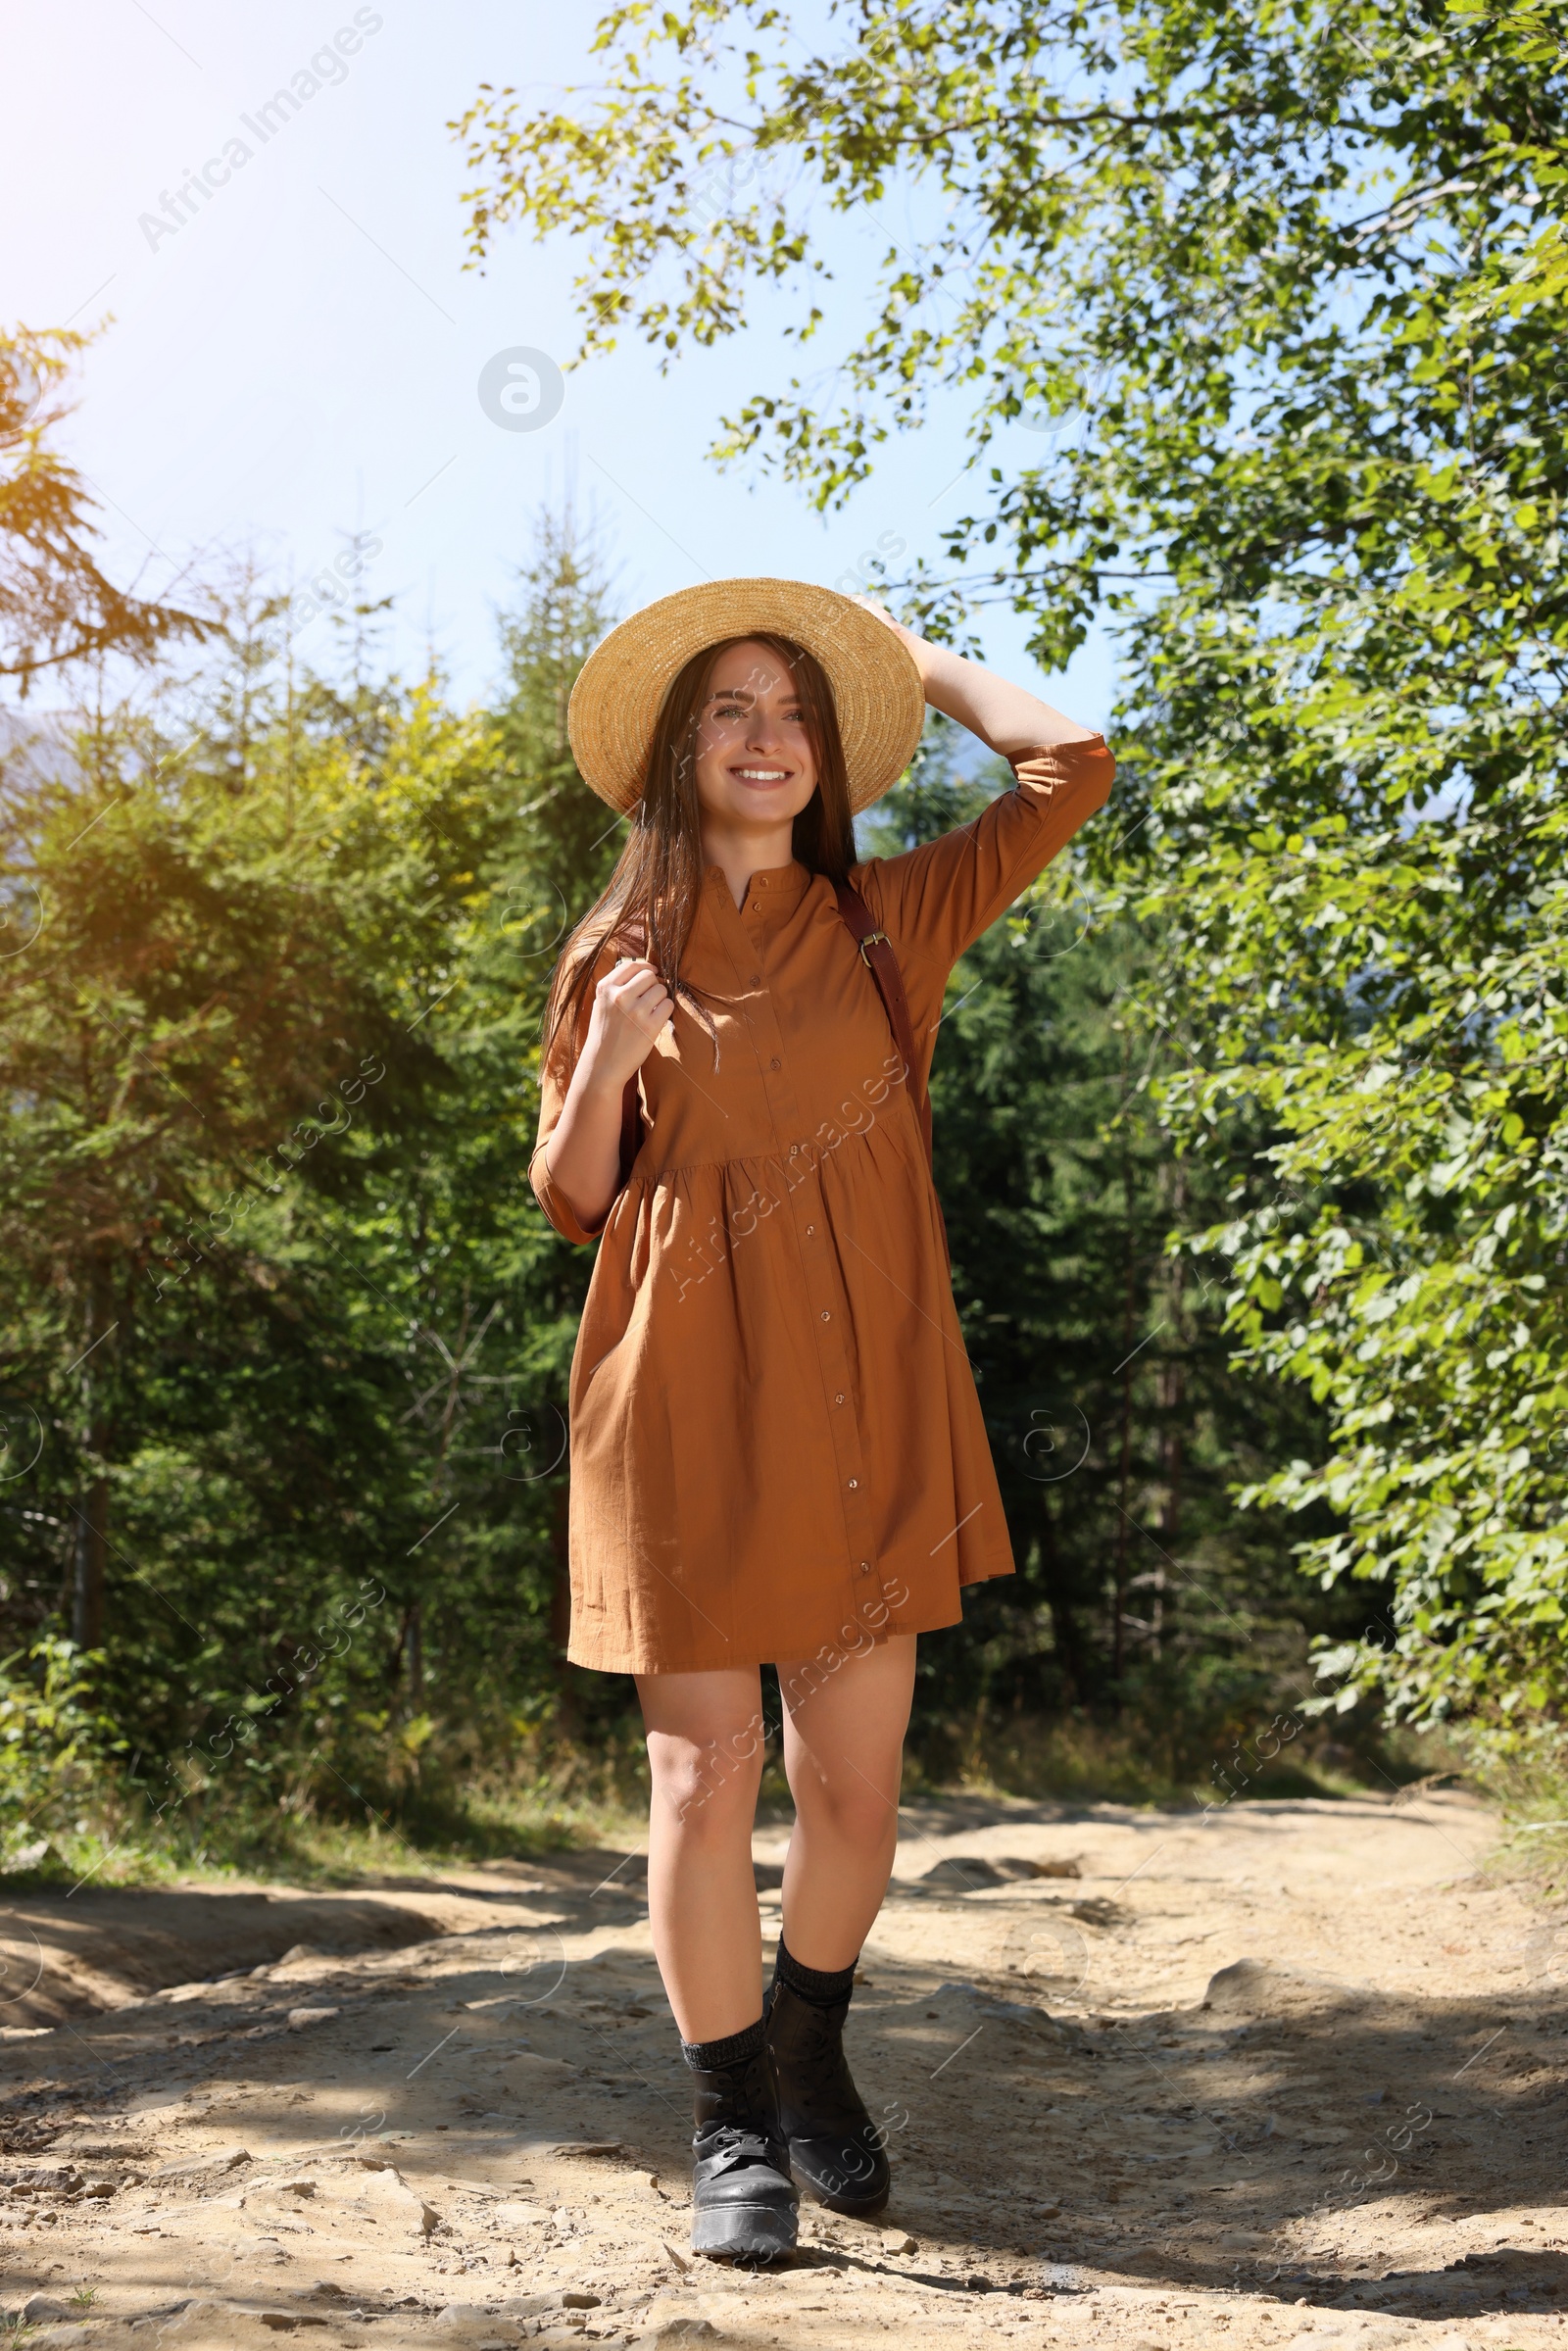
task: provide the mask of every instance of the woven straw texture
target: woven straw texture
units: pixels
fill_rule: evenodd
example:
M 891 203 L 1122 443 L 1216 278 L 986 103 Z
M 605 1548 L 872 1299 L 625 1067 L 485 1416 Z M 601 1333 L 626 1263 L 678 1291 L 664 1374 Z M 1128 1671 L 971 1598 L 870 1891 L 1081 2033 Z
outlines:
M 568 736 L 579 771 L 600 797 L 623 814 L 641 799 L 649 751 L 664 693 L 687 660 L 708 646 L 761 630 L 799 643 L 818 659 L 832 685 L 846 761 L 852 810 L 866 808 L 903 775 L 920 739 L 926 707 L 918 669 L 901 638 L 873 613 L 834 591 L 804 582 L 764 577 L 714 581 L 658 600 L 619 623 L 591 654 L 576 681 L 568 708 Z

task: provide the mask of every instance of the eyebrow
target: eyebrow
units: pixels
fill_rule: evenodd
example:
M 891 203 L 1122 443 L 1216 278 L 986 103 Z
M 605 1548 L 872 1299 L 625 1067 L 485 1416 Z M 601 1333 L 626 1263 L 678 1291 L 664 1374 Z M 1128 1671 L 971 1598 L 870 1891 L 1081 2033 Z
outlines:
M 759 690 L 753 685 L 749 683 L 738 686 L 726 687 L 715 685 L 710 689 L 707 700 L 711 701 L 721 699 L 738 699 L 744 696 L 755 698 Z M 792 683 L 787 699 L 804 700 L 801 689 Z

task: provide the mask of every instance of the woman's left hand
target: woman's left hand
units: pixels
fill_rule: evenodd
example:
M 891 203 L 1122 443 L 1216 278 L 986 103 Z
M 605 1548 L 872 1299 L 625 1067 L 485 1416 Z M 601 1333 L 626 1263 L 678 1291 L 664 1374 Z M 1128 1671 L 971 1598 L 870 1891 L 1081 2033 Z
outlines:
M 897 620 L 882 603 L 870 595 L 858 594 L 849 600 L 872 613 L 903 640 L 914 661 L 923 685 L 928 684 L 933 671 L 942 659 L 946 650 L 933 645 Z

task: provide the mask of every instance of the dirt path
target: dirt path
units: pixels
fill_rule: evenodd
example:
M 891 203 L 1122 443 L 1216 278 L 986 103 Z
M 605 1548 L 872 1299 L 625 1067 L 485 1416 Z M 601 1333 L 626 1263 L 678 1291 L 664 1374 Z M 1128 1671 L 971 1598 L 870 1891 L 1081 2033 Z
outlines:
M 589 2341 L 817 2345 L 989 2341 L 1093 2346 L 1548 2345 L 1568 2342 L 1568 2229 L 1562 1995 L 1568 1925 L 1478 1870 L 1496 1824 L 1465 1796 L 1439 1792 L 1403 1802 L 1237 1804 L 1202 1819 L 1100 1807 L 950 1802 L 907 1809 L 895 1888 L 865 1957 L 851 2027 L 857 2076 L 889 2131 L 896 2195 L 882 2224 L 859 2227 L 807 2208 L 799 2263 L 777 2278 L 736 2277 L 686 2256 L 689 2102 L 637 1892 L 637 1864 L 609 1855 L 358 1888 L 350 1903 L 316 1902 L 315 1944 L 377 1935 L 358 1956 L 308 1956 L 89 2014 L 83 1984 L 140 1981 L 113 1944 L 132 1901 L 142 1933 L 187 1932 L 206 1952 L 234 1948 L 217 1906 L 255 1897 L 188 1893 L 19 1902 L 2 1921 L 13 2017 L 29 1954 L 60 2020 L 0 2041 L 8 2119 L 0 2180 L 0 2304 L 41 2322 L 29 2344 L 239 2351 L 288 2330 L 327 2347 Z M 776 1884 L 783 1836 L 758 1838 L 759 1881 Z

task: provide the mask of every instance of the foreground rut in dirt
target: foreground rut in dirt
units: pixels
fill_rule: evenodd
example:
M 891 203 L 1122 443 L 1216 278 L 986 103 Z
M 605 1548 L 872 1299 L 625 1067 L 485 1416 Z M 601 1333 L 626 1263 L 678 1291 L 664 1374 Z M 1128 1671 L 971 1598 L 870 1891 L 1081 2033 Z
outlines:
M 1432 1792 L 1405 1802 L 1239 1804 L 1207 1817 L 960 1800 L 906 1807 L 895 1888 L 863 1960 L 850 2027 L 855 2071 L 889 2137 L 895 2197 L 876 2225 L 841 2222 L 807 2204 L 799 2261 L 777 2277 L 733 2276 L 688 2256 L 689 2093 L 649 1941 L 635 1859 L 598 1854 L 356 1889 L 446 1931 L 400 1948 L 299 1955 L 89 2015 L 49 1988 L 50 1967 L 88 1965 L 89 1907 L 34 1900 L 1 1921 L 11 2006 L 66 2021 L 10 2029 L 0 2048 L 7 2116 L 0 2178 L 1 2302 L 36 2345 L 230 2347 L 299 2331 L 324 2346 L 584 2342 L 865 2344 L 900 2327 L 944 2344 L 1004 2335 L 1053 2345 L 1546 2345 L 1568 2337 L 1568 2221 L 1559 1914 L 1479 1872 L 1496 1824 L 1465 1796 Z M 775 1925 L 783 1831 L 757 1840 L 764 1925 Z

